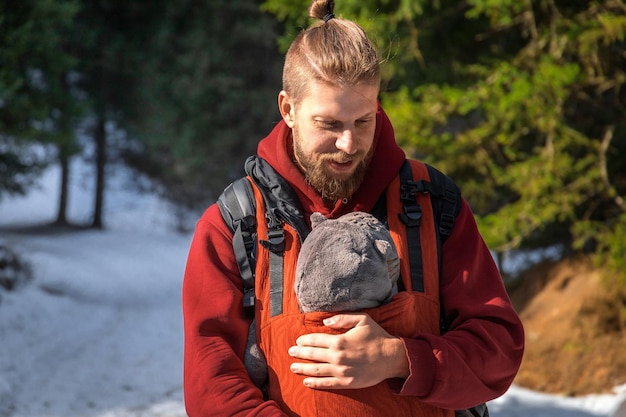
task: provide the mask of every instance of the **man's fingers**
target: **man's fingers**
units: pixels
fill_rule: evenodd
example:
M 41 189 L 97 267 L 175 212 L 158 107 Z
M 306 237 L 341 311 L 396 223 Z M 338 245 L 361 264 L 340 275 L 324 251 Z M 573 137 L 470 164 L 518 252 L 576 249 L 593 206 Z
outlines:
M 344 375 L 346 368 L 333 366 L 328 364 L 318 363 L 293 363 L 290 367 L 292 372 L 307 377 L 303 379 L 303 384 L 309 388 L 318 389 L 330 389 L 345 388 L 349 387 L 353 380 L 352 377 Z
M 339 314 L 328 318 L 323 321 L 326 326 L 335 329 L 351 329 L 362 323 L 367 319 L 367 315 L 363 314 Z
M 348 388 L 350 387 L 349 380 L 333 377 L 327 377 L 323 378 L 305 378 L 302 383 L 309 388 L 322 390 L 327 389 L 335 389 Z
M 319 363 L 292 363 L 290 368 L 293 373 L 309 376 L 319 377 L 323 377 L 332 376 L 333 368 L 327 364 Z
M 326 349 L 330 349 L 337 348 L 338 344 L 338 340 L 341 335 L 333 335 L 322 333 L 311 333 L 300 336 L 296 340 L 296 347 L 303 347 L 307 346 L 321 348 Z
M 312 361 L 316 362 L 329 363 L 334 363 L 332 352 L 328 348 L 318 347 L 314 347 L 306 344 L 304 345 L 299 345 L 291 347 L 288 352 L 291 357 Z

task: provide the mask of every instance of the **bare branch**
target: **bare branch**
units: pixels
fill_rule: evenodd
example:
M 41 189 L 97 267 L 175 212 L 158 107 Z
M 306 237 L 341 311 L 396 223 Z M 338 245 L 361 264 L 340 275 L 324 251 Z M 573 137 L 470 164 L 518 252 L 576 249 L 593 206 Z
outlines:
M 603 183 L 609 193 L 613 198 L 615 203 L 621 210 L 626 211 L 626 203 L 622 197 L 617 192 L 610 182 L 607 166 L 607 160 L 606 155 L 610 146 L 611 141 L 612 141 L 615 128 L 614 124 L 606 127 L 600 146 L 599 153 L 599 162 L 600 176 Z

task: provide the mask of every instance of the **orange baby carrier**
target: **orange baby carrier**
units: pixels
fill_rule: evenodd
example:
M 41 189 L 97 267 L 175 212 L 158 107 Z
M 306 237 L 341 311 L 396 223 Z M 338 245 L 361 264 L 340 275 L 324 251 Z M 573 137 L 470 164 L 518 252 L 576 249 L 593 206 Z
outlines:
M 455 411 L 441 409 L 424 403 L 414 397 L 397 395 L 389 388 L 389 380 L 368 388 L 336 390 L 315 390 L 305 387 L 302 382 L 304 377 L 291 372 L 289 366 L 294 360 L 286 353 L 299 336 L 307 333 L 336 332 L 322 324 L 322 319 L 335 313 L 300 313 L 294 289 L 295 270 L 301 244 L 309 231 L 288 184 L 273 171 L 265 161 L 257 157 L 250 157 L 246 164 L 247 177 L 233 183 L 225 191 L 218 202 L 223 216 L 234 232 L 233 244 L 244 283 L 244 305 L 255 310 L 257 342 L 268 363 L 267 397 L 278 403 L 285 412 L 293 416 L 344 416 L 367 417 L 392 415 L 396 416 L 451 417 Z M 400 290 L 387 305 L 365 310 L 381 327 L 394 336 L 412 338 L 424 333 L 437 334 L 441 332 L 442 316 L 439 299 L 440 249 L 443 241 L 450 234 L 460 207 L 460 192 L 450 179 L 422 162 L 407 160 L 379 203 L 377 217 L 384 217 L 397 249 L 401 264 Z

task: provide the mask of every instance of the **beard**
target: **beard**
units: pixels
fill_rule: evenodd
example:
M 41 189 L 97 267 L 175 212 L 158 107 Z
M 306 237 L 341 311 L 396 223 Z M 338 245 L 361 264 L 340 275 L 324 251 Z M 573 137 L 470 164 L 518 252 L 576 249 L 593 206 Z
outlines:
M 294 139 L 294 154 L 296 162 L 300 169 L 303 173 L 307 182 L 315 189 L 319 192 L 323 199 L 333 201 L 351 197 L 357 190 L 361 184 L 366 173 L 370 156 L 364 157 L 364 153 L 360 151 L 353 155 L 349 155 L 342 151 L 320 155 L 319 159 L 315 160 L 312 156 L 305 153 L 300 146 L 300 140 L 295 129 L 293 130 Z M 341 178 L 336 174 L 334 175 L 325 168 L 326 163 L 330 161 L 339 162 L 345 162 L 356 159 L 361 159 L 354 172 L 345 178 Z

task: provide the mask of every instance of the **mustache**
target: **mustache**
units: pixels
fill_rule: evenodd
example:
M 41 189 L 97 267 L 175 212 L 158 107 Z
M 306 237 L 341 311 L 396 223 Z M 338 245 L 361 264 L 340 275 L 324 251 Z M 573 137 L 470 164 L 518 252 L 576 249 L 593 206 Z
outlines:
M 337 163 L 347 163 L 359 158 L 363 152 L 358 152 L 354 154 L 350 155 L 342 151 L 321 155 L 320 159 L 323 161 L 331 161 Z

